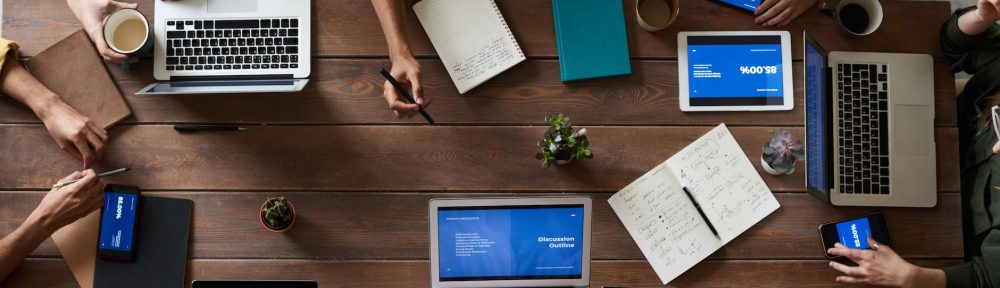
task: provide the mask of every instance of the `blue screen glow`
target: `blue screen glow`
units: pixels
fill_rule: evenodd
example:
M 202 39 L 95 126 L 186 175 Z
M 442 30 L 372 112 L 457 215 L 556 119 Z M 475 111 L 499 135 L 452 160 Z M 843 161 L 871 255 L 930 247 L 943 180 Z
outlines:
M 438 245 L 440 281 L 512 280 L 517 279 L 573 279 L 582 277 L 584 209 L 582 205 L 561 205 L 557 206 L 525 206 L 440 208 L 437 215 L 438 229 Z
M 822 192 L 827 192 L 830 186 L 828 182 L 828 150 L 827 144 L 829 131 L 827 131 L 828 127 L 827 118 L 825 114 L 829 104 L 826 95 L 826 66 L 825 55 L 820 48 L 815 47 L 807 41 L 805 46 L 806 98 L 806 113 L 807 129 L 806 133 L 807 185 L 812 188 Z
M 755 11 L 759 6 L 762 0 L 719 0 L 719 1 L 733 5 L 743 9 L 751 11 Z
M 687 50 L 688 67 L 689 99 L 692 106 L 781 105 L 784 99 L 781 36 L 689 36 Z
M 868 218 L 866 217 L 855 219 L 835 224 L 838 232 L 839 242 L 848 248 L 857 249 L 865 249 L 869 248 L 867 239 L 871 233 Z
M 124 251 L 131 251 L 132 247 L 133 231 L 135 222 L 137 195 L 133 194 L 126 194 L 110 192 L 105 192 L 105 204 L 103 209 L 99 245 L 100 249 L 104 249 Z

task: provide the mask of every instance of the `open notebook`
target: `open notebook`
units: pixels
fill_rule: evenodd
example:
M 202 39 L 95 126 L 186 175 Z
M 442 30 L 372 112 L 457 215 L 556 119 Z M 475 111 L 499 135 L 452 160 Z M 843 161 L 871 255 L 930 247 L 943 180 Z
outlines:
M 721 124 L 611 197 L 609 203 L 656 272 L 665 285 L 729 242 L 780 207 L 778 203 L 724 124 Z M 720 235 L 715 236 L 683 190 L 686 185 Z
M 423 0 L 413 6 L 414 11 L 460 93 L 465 93 L 526 59 L 501 13 L 493 0 Z

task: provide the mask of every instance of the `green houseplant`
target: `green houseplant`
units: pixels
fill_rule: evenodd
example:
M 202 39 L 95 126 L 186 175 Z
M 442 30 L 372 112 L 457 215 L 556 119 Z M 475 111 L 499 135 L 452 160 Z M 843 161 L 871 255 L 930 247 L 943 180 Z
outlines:
M 793 173 L 795 168 L 795 164 L 797 160 L 802 160 L 805 158 L 803 141 L 794 138 L 791 132 L 785 129 L 773 130 L 771 141 L 763 146 L 762 151 L 761 163 L 764 170 L 770 174 L 775 175 L 784 175 Z
M 273 197 L 266 200 L 261 207 L 260 214 L 260 222 L 265 229 L 274 232 L 283 232 L 289 230 L 295 222 L 296 218 L 294 207 L 285 197 Z
M 587 130 L 574 131 L 569 118 L 560 113 L 546 118 L 545 120 L 549 126 L 545 133 L 543 138 L 538 144 L 540 150 L 535 157 L 541 161 L 542 168 L 546 169 L 555 164 L 564 164 L 576 160 L 586 158 L 592 158 L 593 154 L 588 147 L 589 143 L 586 136 Z

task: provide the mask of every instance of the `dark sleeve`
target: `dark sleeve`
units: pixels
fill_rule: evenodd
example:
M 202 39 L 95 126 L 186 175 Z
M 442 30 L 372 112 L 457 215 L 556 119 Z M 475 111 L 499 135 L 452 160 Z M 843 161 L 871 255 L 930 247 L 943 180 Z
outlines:
M 975 61 L 979 53 L 987 49 L 987 45 L 980 45 L 978 44 L 1000 41 L 1000 28 L 995 24 L 993 25 L 984 32 L 977 35 L 968 35 L 961 31 L 958 25 L 958 21 L 959 17 L 967 12 L 975 10 L 975 6 L 958 10 L 952 16 L 942 27 L 941 37 L 941 46 L 953 72 L 963 71 L 970 74 L 975 74 L 977 69 Z
M 972 258 L 971 261 L 956 266 L 948 267 L 943 269 L 946 275 L 947 287 L 1000 287 L 1000 229 L 992 228 L 984 239 L 980 247 L 981 255 Z

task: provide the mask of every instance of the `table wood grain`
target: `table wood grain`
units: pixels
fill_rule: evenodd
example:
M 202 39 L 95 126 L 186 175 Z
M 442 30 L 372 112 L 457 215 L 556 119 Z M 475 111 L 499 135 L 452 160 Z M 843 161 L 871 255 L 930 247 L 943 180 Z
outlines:
M 423 68 L 425 93 L 436 98 L 428 111 L 442 125 L 428 126 L 420 119 L 395 119 L 382 98 L 379 68 L 389 66 L 384 40 L 369 0 L 318 0 L 314 1 L 313 68 L 311 82 L 302 93 L 159 96 L 138 96 L 133 93 L 152 80 L 152 61 L 148 57 L 127 73 L 111 63 L 107 67 L 135 115 L 110 130 L 111 140 L 97 170 L 126 166 L 135 170 L 107 181 L 140 186 L 149 195 L 190 199 L 195 202 L 187 279 L 315 279 L 324 287 L 427 287 L 429 283 L 427 201 L 434 198 L 558 195 L 577 194 L 594 198 L 592 285 L 663 286 L 606 202 L 611 195 L 718 124 L 725 122 L 754 164 L 772 129 L 786 128 L 803 135 L 801 31 L 806 30 L 831 50 L 920 53 L 934 56 L 935 134 L 937 145 L 938 206 L 927 209 L 829 206 L 804 193 L 804 162 L 793 175 L 777 177 L 760 172 L 783 207 L 670 284 L 679 287 L 833 287 L 836 273 L 826 265 L 816 227 L 823 223 L 876 210 L 885 211 L 898 253 L 920 265 L 943 267 L 962 262 L 961 216 L 954 79 L 940 50 L 938 31 L 950 14 L 947 2 L 883 1 L 886 16 L 881 29 L 870 37 L 850 38 L 839 32 L 834 21 L 813 9 L 784 29 L 793 34 L 795 110 L 781 112 L 685 113 L 678 111 L 676 32 L 706 30 L 767 30 L 754 25 L 749 15 L 708 1 L 681 1 L 681 16 L 671 28 L 651 34 L 640 29 L 631 13 L 625 14 L 633 71 L 632 75 L 573 83 L 560 83 L 550 0 L 497 0 L 528 60 L 464 95 L 459 95 L 411 10 L 407 21 L 411 45 Z M 36 117 L 29 110 L 5 97 L 0 100 L 0 237 L 16 229 L 56 180 L 82 166 L 58 148 Z M 2 36 L 19 42 L 26 60 L 80 27 L 63 0 L 5 0 Z M 544 170 L 534 158 L 535 145 L 545 129 L 543 117 L 561 111 L 589 130 L 595 159 Z M 75 281 L 50 239 L 39 246 L 2 286 L 6 287 L 76 287 Z M 263 230 L 255 217 L 261 201 L 275 195 L 285 195 L 297 206 L 300 219 L 290 233 L 276 234 Z M 177 123 L 233 123 L 249 128 L 243 132 L 179 134 L 170 127 Z M 140 10 L 153 16 L 153 0 L 140 0 Z M 628 12 L 635 1 L 622 0 Z

